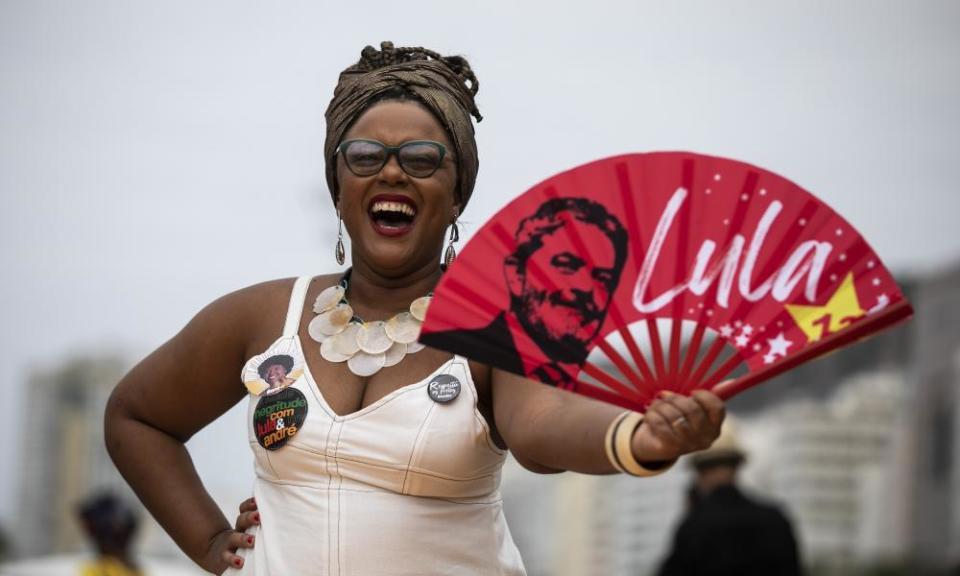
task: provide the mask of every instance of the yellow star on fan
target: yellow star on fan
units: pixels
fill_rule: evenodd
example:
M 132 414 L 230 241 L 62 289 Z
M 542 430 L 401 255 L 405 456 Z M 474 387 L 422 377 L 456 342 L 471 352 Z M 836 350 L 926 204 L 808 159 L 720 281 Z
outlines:
M 865 312 L 860 305 L 854 284 L 853 274 L 849 273 L 835 292 L 824 306 L 786 305 L 787 310 L 806 335 L 810 342 L 815 342 L 827 335 L 840 331 L 848 325 L 855 319 L 863 316 Z

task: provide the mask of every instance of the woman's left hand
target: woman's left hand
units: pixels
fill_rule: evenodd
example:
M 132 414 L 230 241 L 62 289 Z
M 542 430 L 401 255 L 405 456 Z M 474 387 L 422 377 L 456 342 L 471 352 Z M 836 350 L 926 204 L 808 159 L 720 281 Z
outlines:
M 696 390 L 689 396 L 663 391 L 644 413 L 644 420 L 635 433 L 631 445 L 635 458 L 642 463 L 661 463 L 673 461 L 682 455 L 708 448 L 719 435 L 721 426 L 725 416 L 724 402 L 716 395 L 706 390 Z

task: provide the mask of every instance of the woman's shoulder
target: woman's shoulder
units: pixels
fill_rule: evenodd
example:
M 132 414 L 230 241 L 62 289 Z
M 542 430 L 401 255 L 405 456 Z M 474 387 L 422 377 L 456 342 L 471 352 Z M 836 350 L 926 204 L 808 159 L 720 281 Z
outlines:
M 285 309 L 295 278 L 285 278 L 262 282 L 244 287 L 225 294 L 215 299 L 200 309 L 173 340 L 185 346 L 193 345 L 195 340 L 205 341 L 212 335 L 216 335 L 215 341 L 223 345 L 231 345 L 245 346 L 263 330 L 270 319 L 280 308 Z
M 212 334 L 217 336 L 215 340 L 224 346 L 237 347 L 247 355 L 252 351 L 256 351 L 268 344 L 282 332 L 296 277 L 289 277 L 260 282 L 240 288 L 217 298 L 197 313 L 177 338 L 187 344 L 197 339 L 207 341 Z M 310 288 L 335 284 L 339 279 L 339 274 L 312 276 Z
M 289 299 L 292 287 L 296 278 L 282 278 L 261 282 L 243 287 L 223 295 L 208 304 L 201 313 L 211 314 L 215 316 L 227 316 L 238 318 L 245 317 L 266 311 L 281 303 L 285 303 Z
M 226 309 L 234 313 L 246 311 L 257 312 L 262 312 L 274 305 L 282 305 L 285 310 L 291 296 L 294 284 L 299 277 L 288 277 L 277 279 L 269 280 L 246 286 L 224 295 L 212 302 L 210 306 Z M 310 277 L 310 284 L 325 287 L 335 284 L 340 278 L 341 274 L 328 274 Z

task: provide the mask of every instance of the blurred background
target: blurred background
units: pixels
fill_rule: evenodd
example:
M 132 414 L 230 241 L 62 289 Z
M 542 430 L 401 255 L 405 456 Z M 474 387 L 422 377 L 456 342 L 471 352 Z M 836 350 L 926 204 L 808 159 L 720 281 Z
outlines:
M 0 451 L 0 574 L 71 574 L 90 550 L 75 515 L 78 502 L 104 488 L 137 505 L 105 454 L 101 427 L 104 403 L 113 385 L 132 364 L 177 332 L 201 307 L 222 294 L 266 279 L 332 271 L 336 221 L 322 175 L 323 114 L 340 70 L 357 59 L 362 46 L 388 40 L 467 56 L 479 79 L 481 176 L 465 222 L 467 237 L 514 196 L 558 170 L 623 152 L 683 149 L 744 160 L 788 177 L 823 199 L 860 231 L 900 280 L 917 313 L 912 322 L 745 393 L 730 403 L 748 459 L 742 471 L 744 491 L 779 504 L 793 522 L 805 565 L 812 574 L 949 574 L 960 569 L 960 208 L 960 3 L 949 1 L 743 2 L 378 2 L 92 1 L 0 0 L 0 268 L 5 279 L 0 286 L 0 388 L 9 412 Z M 510 463 L 502 484 L 508 520 L 531 575 L 643 575 L 656 573 L 682 512 L 692 471 L 683 464 L 650 480 L 576 475 L 536 476 Z M 190 440 L 189 449 L 208 488 L 232 519 L 237 504 L 249 495 L 254 475 L 240 406 Z M 154 574 L 196 573 L 166 535 L 144 514 L 136 548 Z

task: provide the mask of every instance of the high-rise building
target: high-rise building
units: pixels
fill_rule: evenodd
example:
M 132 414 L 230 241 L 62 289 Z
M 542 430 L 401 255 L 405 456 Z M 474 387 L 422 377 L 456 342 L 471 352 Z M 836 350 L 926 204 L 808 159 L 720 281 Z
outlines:
M 912 432 L 909 436 L 912 475 L 910 532 L 912 536 L 911 548 L 921 561 L 939 566 L 960 564 L 960 266 L 950 271 L 933 276 L 913 285 L 909 294 L 916 310 L 916 317 L 910 325 L 909 359 L 906 365 L 910 394 Z
M 907 411 L 902 397 L 906 386 L 900 372 L 862 373 L 841 383 L 828 402 L 791 401 L 752 421 L 745 421 L 741 429 L 746 437 L 766 436 L 774 441 L 750 451 L 757 483 L 785 506 L 800 537 L 801 551 L 808 564 L 847 567 L 886 557 L 899 558 L 906 554 L 908 518 L 904 504 L 908 497 L 908 489 L 903 477 L 907 455 L 904 443 L 898 441 L 908 430 Z
M 139 509 L 139 503 L 114 466 L 106 451 L 103 432 L 103 414 L 110 392 L 130 366 L 117 356 L 75 358 L 48 370 L 35 372 L 28 379 L 29 394 L 25 395 L 21 456 L 18 471 L 19 476 L 17 526 L 13 534 L 15 552 L 22 557 L 77 552 L 87 548 L 76 517 L 76 504 L 95 491 L 108 490 L 122 497 L 132 506 Z M 139 549 L 141 553 L 156 557 L 184 558 L 181 552 L 150 516 L 141 510 Z
M 804 558 L 810 563 L 839 567 L 891 560 L 941 568 L 960 564 L 960 265 L 953 269 L 905 281 L 904 289 L 917 314 L 908 324 L 800 367 L 731 400 L 727 410 L 741 419 L 741 439 L 751 455 L 741 474 L 748 490 L 783 504 L 796 527 Z M 547 574 L 651 575 L 665 552 L 682 508 L 682 499 L 690 476 L 681 463 L 675 470 L 654 479 L 614 477 L 507 475 L 503 490 L 510 524 L 532 576 Z
M 682 512 L 684 491 L 691 477 L 684 466 L 676 466 L 665 474 L 651 478 L 635 478 L 627 476 L 593 476 L 567 472 L 555 475 L 539 475 L 520 470 L 516 462 L 511 462 L 504 476 L 503 489 L 506 513 L 514 539 L 521 551 L 530 576 L 635 576 L 650 573 L 663 559 L 672 530 Z
M 907 563 L 939 569 L 960 564 L 960 266 L 904 282 L 905 293 L 915 308 L 915 317 L 904 326 L 793 370 L 731 401 L 732 412 L 759 416 L 777 410 L 784 412 L 754 433 L 777 437 L 776 450 L 789 446 L 810 470 L 788 465 L 795 475 L 793 484 L 822 498 L 830 494 L 846 503 L 822 510 L 820 521 L 832 516 L 836 522 L 830 530 L 808 527 L 801 536 L 813 560 L 827 559 L 832 540 L 838 562 L 861 562 L 868 558 L 892 557 Z M 786 471 L 765 472 L 779 477 L 766 484 L 788 497 Z M 822 470 L 830 458 L 850 469 L 829 474 Z M 841 494 L 856 485 L 860 498 L 856 503 Z M 815 458 L 809 452 L 815 444 L 821 452 Z M 809 508 L 803 513 L 805 522 L 811 519 Z

